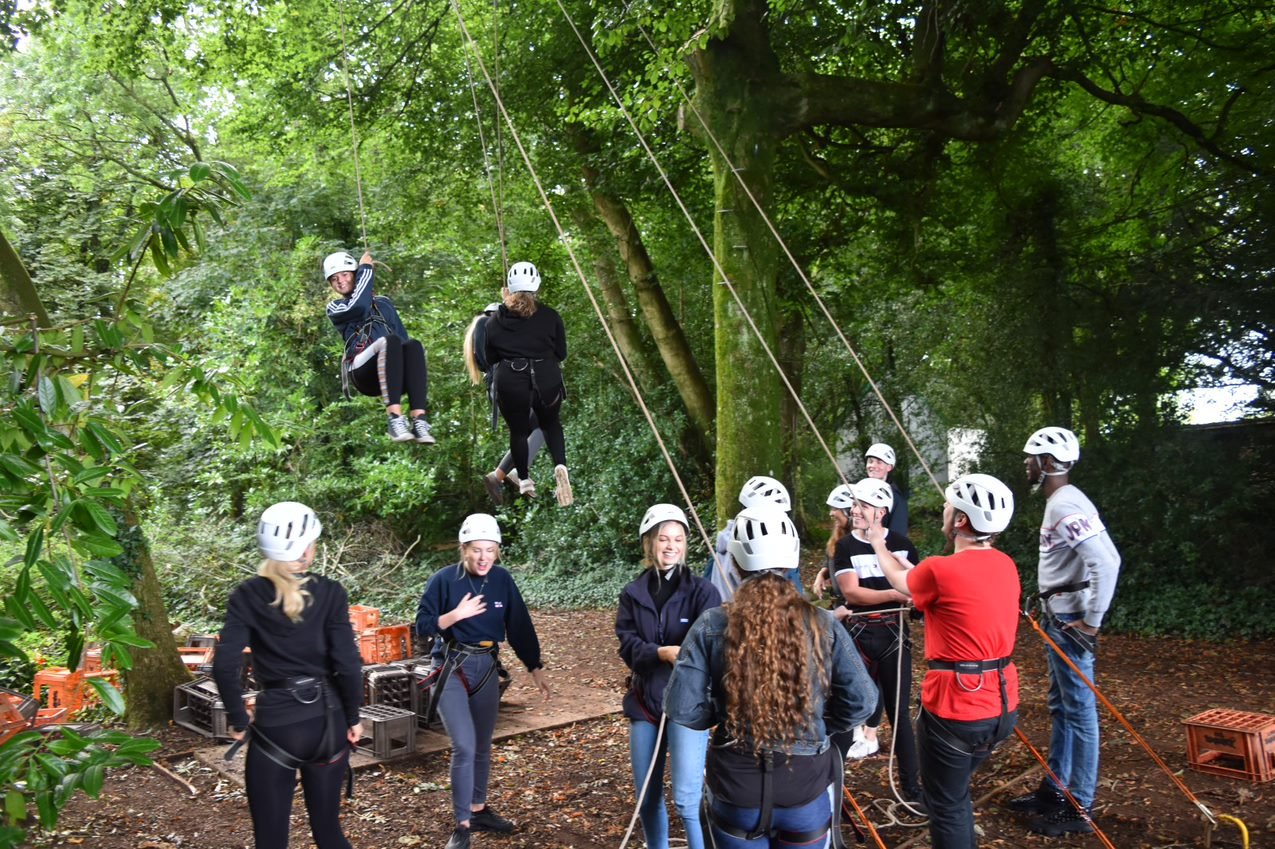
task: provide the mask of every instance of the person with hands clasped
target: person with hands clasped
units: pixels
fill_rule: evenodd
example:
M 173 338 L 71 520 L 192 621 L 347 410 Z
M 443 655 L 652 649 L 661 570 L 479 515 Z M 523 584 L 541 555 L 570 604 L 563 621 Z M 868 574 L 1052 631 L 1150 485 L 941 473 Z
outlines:
M 495 517 L 480 513 L 466 517 L 459 532 L 460 562 L 437 571 L 429 580 L 417 608 L 416 632 L 423 640 L 437 634 L 432 654 L 442 667 L 435 687 L 437 710 L 453 743 L 450 770 L 455 827 L 446 849 L 468 849 L 472 831 L 511 832 L 515 824 L 493 812 L 486 804 L 491 761 L 491 748 L 499 701 L 497 653 L 506 636 L 518 659 L 525 665 L 546 700 L 552 695 L 543 667 L 540 645 L 529 612 L 509 572 L 497 565 L 502 537 Z
M 365 252 L 357 263 L 348 252 L 335 252 L 324 259 L 323 268 L 325 278 L 338 297 L 327 305 L 326 314 L 341 334 L 344 344 L 342 375 L 343 389 L 350 383 L 360 394 L 381 398 L 388 416 L 388 435 L 392 441 L 431 444 L 436 441 L 426 418 L 428 387 L 427 359 L 422 343 L 409 336 L 391 300 L 374 293 L 374 270 L 372 254 Z M 410 419 L 402 415 L 401 399 L 405 390 L 410 401 Z
M 362 664 L 349 619 L 347 593 L 339 583 L 308 571 L 314 560 L 322 525 L 311 508 L 296 502 L 280 502 L 263 512 L 257 527 L 258 548 L 264 559 L 256 576 L 242 583 L 232 592 L 214 657 L 213 672 L 235 746 L 249 742 L 245 763 L 245 784 L 256 849 L 287 849 L 290 817 L 298 769 L 313 838 L 318 849 L 351 849 L 339 823 L 341 787 L 346 776 L 350 749 L 361 737 Z M 254 672 L 260 686 L 251 720 L 243 702 L 242 669 L 245 648 L 251 648 Z
M 708 733 L 667 722 L 661 730 L 664 691 L 688 630 L 704 611 L 720 605 L 720 594 L 710 582 L 691 573 L 685 565 L 689 525 L 685 512 L 673 504 L 656 504 L 649 508 L 638 527 L 647 569 L 623 589 L 619 601 L 615 630 L 620 642 L 619 653 L 632 673 L 622 706 L 630 722 L 630 752 L 635 787 L 641 798 L 639 812 L 648 849 L 669 849 L 669 822 L 664 803 L 663 782 L 665 755 L 669 759 L 673 799 L 685 827 L 688 849 L 704 849 L 699 812 Z
M 1017 629 L 1020 587 L 1017 568 L 1008 556 L 994 548 L 996 536 L 1008 526 L 1013 512 L 1013 494 L 1000 480 L 985 474 L 968 474 L 946 487 L 942 533 L 954 542 L 954 555 L 929 557 L 913 568 L 891 555 L 886 529 L 874 521 L 864 531 L 893 589 L 910 596 L 927 623 L 926 654 L 928 669 L 922 685 L 922 709 L 917 725 L 926 802 L 929 809 L 931 845 L 935 849 L 973 849 L 977 844 L 970 788 L 971 775 L 998 744 L 1010 734 L 1017 720 L 1018 678 L 1012 659 Z

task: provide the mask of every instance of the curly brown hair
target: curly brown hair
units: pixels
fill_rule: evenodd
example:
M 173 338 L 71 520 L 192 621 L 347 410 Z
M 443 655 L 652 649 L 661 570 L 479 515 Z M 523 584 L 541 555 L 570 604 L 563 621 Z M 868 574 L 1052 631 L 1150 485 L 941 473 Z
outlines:
M 737 739 L 751 739 L 757 748 L 787 749 L 807 722 L 816 696 L 815 688 L 826 689 L 829 677 L 825 664 L 824 631 L 819 625 L 817 609 L 800 595 L 786 577 L 768 571 L 741 584 L 727 610 L 724 687 L 726 692 L 726 731 Z M 811 681 L 810 669 L 818 670 L 819 682 Z
M 504 302 L 507 309 L 516 315 L 526 318 L 534 314 L 538 306 L 536 294 L 529 292 L 515 292 L 507 293 Z

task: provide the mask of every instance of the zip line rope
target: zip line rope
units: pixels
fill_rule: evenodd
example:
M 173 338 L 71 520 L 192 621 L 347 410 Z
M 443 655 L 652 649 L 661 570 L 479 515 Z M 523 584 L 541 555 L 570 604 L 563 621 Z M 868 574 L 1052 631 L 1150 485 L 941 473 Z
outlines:
M 558 6 L 620 110 L 628 122 L 640 144 L 671 194 L 724 284 L 734 299 L 743 316 L 795 402 L 813 433 L 836 470 L 843 483 L 848 483 L 834 455 L 751 315 L 702 232 L 660 163 L 589 45 L 561 0 L 556 0 Z
M 463 49 L 463 54 L 468 82 L 473 103 L 479 139 L 483 154 L 484 170 L 491 198 L 501 252 L 502 270 L 502 279 L 507 275 L 509 266 L 501 202 L 497 195 L 496 183 L 488 148 L 479 102 L 476 83 L 473 75 L 468 49 Z
M 893 422 L 927 475 L 937 488 L 942 492 L 936 476 L 913 440 L 908 430 L 885 397 L 879 386 L 827 307 L 770 217 L 743 177 L 740 169 L 736 167 L 719 140 L 695 105 L 688 92 L 675 75 L 670 74 L 669 79 L 675 85 L 719 155 L 725 163 L 800 278 L 823 314 L 867 381 L 876 397 Z M 658 56 L 658 48 L 640 22 L 633 20 L 654 54 Z
M 342 48 L 342 68 L 346 90 L 352 145 L 352 156 L 355 174 L 355 179 L 360 218 L 362 240 L 364 251 L 369 252 L 366 215 L 361 176 L 359 142 L 354 110 L 351 76 L 349 71 L 348 44 L 345 17 L 345 2 L 339 5 L 339 13 Z

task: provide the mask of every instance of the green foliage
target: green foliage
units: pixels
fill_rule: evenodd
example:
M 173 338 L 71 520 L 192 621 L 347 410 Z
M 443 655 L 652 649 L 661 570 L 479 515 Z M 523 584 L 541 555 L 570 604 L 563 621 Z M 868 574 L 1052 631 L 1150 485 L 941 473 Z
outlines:
M 25 731 L 8 740 L 0 750 L 0 774 L 5 792 L 5 827 L 0 828 L 0 847 L 8 848 L 24 845 L 26 829 L 35 821 L 43 829 L 50 830 L 56 826 L 60 811 L 78 790 L 95 799 L 100 795 L 107 770 L 128 765 L 147 766 L 152 762 L 147 755 L 160 747 L 159 741 L 135 738 L 121 732 L 101 731 L 84 735 L 65 725 L 55 733 L 47 735 L 34 731 Z

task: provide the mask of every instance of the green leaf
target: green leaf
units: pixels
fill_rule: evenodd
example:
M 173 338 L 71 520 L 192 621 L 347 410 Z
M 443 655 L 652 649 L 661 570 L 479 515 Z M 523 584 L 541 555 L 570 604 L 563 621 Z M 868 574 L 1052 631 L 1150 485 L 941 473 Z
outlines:
M 87 532 L 76 535 L 72 540 L 72 545 L 75 549 L 93 557 L 109 558 L 118 556 L 123 553 L 123 549 L 114 539 L 97 533 Z
M 99 583 L 91 584 L 91 589 L 96 597 L 105 604 L 115 607 L 120 607 L 130 611 L 138 606 L 135 596 L 126 590 Z
M 59 623 L 41 597 L 37 594 L 33 592 L 27 595 L 27 603 L 34 615 L 44 626 L 50 630 L 58 630 Z
M 115 714 L 120 715 L 124 713 L 125 703 L 121 693 L 108 681 L 101 678 L 87 678 L 88 682 L 101 698 L 104 705 Z
M 99 504 L 95 501 L 86 499 L 77 502 L 77 507 L 87 518 L 89 523 L 106 535 L 114 537 L 118 532 L 118 526 L 113 517 Z M 85 530 L 92 530 L 86 526 Z
M 47 433 L 48 429 L 43 419 L 26 405 L 22 404 L 13 408 L 12 413 L 13 417 L 22 428 L 26 432 L 38 440 Z
M 67 660 L 65 665 L 68 669 L 75 670 L 79 669 L 80 664 L 83 653 L 85 640 L 83 632 L 77 629 L 68 632 L 66 637 L 67 641 Z
M 0 455 L 0 465 L 19 478 L 23 478 L 34 475 L 40 474 L 41 470 L 36 466 L 25 459 L 19 456 L 11 454 Z
M 24 561 L 24 567 L 28 569 L 35 565 L 40 556 L 44 542 L 44 529 L 42 525 L 37 524 L 32 530 L 28 536 L 25 550 Z
M 46 830 L 50 830 L 57 824 L 58 812 L 52 793 L 46 791 L 37 793 L 35 798 L 40 824 Z
M 95 421 L 89 421 L 86 426 L 101 443 L 105 447 L 112 453 L 117 455 L 125 452 L 125 447 L 116 434 L 103 425 Z
M 41 410 L 47 416 L 52 416 L 56 412 L 58 404 L 58 395 L 56 386 L 53 380 L 43 374 L 39 379 L 37 387 L 37 394 Z
M 25 598 L 21 602 L 16 592 L 4 599 L 4 606 L 6 613 L 22 624 L 28 630 L 35 630 L 37 626 L 36 620 L 28 608 L 24 605 Z
M 25 797 L 19 791 L 10 789 L 6 794 L 5 799 L 5 811 L 9 821 L 18 822 L 26 820 L 26 808 Z
M 189 167 L 189 176 L 192 181 L 197 183 L 208 179 L 211 174 L 211 168 L 207 163 L 201 162 L 196 162 Z
M 18 620 L 5 617 L 0 617 L 0 640 L 14 640 L 23 634 L 28 630 Z

